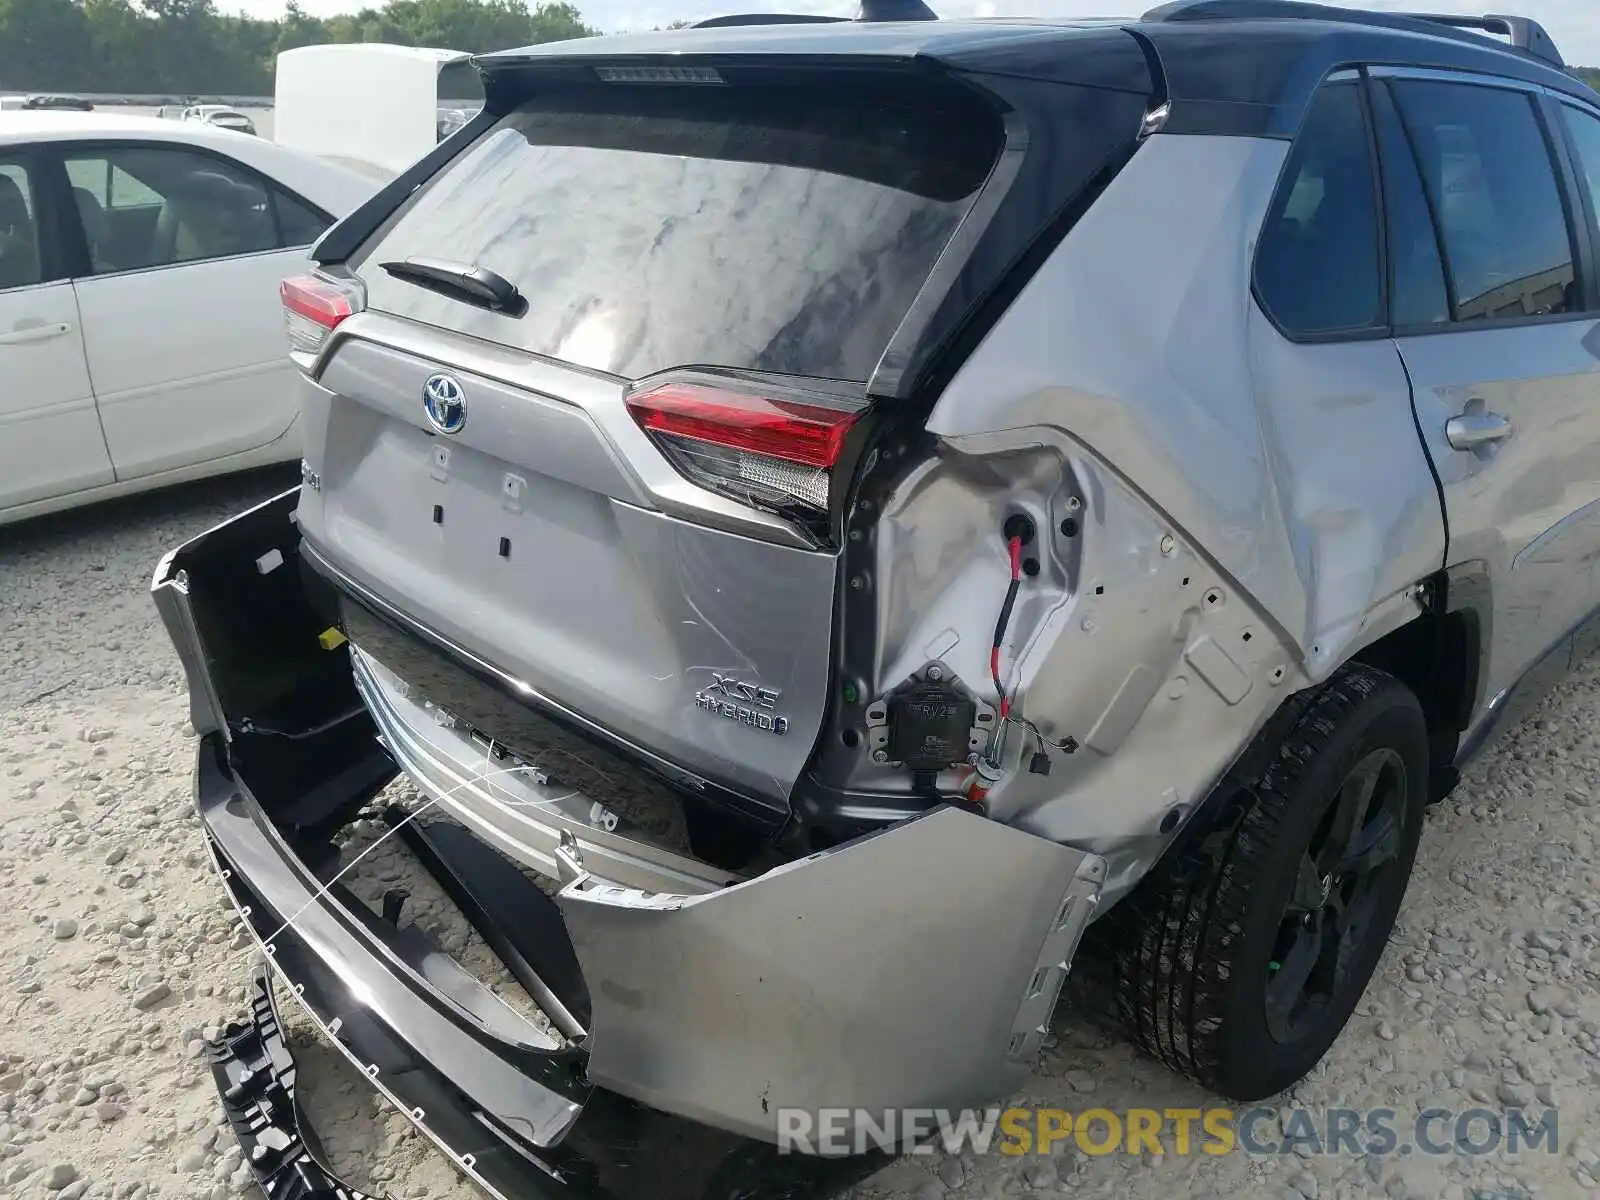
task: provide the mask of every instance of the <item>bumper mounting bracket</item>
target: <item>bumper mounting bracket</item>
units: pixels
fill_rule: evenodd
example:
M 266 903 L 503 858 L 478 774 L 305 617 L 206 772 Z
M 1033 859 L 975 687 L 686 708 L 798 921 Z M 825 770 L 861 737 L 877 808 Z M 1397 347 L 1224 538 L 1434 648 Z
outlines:
M 229 1123 L 266 1200 L 381 1200 L 343 1183 L 325 1165 L 325 1156 L 300 1107 L 296 1092 L 296 1067 L 285 1038 L 273 997 L 269 969 L 260 963 L 253 970 L 249 1020 L 231 1023 L 207 1046 L 213 1075 Z

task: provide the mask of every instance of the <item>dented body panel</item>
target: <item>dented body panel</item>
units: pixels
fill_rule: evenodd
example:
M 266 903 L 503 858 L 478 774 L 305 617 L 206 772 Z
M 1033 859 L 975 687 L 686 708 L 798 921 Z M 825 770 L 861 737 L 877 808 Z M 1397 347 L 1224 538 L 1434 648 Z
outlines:
M 928 424 L 942 438 L 1039 427 L 1065 430 L 1125 478 L 1260 609 L 1312 678 L 1321 678 L 1365 640 L 1361 625 L 1369 609 L 1443 565 L 1444 533 L 1438 494 L 1411 412 L 1409 383 L 1392 340 L 1326 345 L 1292 344 L 1276 331 L 1252 300 L 1251 267 L 1258 229 L 1282 170 L 1287 145 L 1274 140 L 1163 135 L 1148 141 L 1034 279 L 943 394 Z M 1358 471 L 1351 456 L 1368 455 Z
M 582 873 L 558 897 L 595 999 L 594 1044 L 587 1071 L 595 1082 L 669 1111 L 768 1140 L 778 1132 L 779 1109 L 943 1107 L 952 1096 L 1007 1096 L 1029 1076 L 1079 940 L 1097 903 L 1106 865 L 1095 856 L 1040 839 L 952 808 L 936 808 L 895 828 L 799 860 L 713 894 L 666 896 L 622 888 Z
M 1161 136 L 1149 140 L 1037 274 L 945 391 L 927 423 L 939 452 L 893 488 L 876 533 L 878 640 L 874 668 L 880 690 L 929 657 L 944 658 L 964 677 L 986 677 L 987 628 L 962 616 L 1005 591 L 1004 557 L 969 552 L 1014 510 L 1037 519 L 1039 572 L 1021 594 L 1005 655 L 1007 684 L 1022 714 L 1051 742 L 1071 738 L 1081 747 L 1040 776 L 1022 769 L 1037 741 L 1024 730 L 1010 737 L 1007 778 L 988 794 L 994 815 L 1029 831 L 1109 856 L 1109 898 L 1136 883 L 1281 700 L 1422 611 L 1414 584 L 1442 566 L 1445 542 L 1440 500 L 1414 424 L 1405 372 L 1392 341 L 1297 346 L 1282 338 L 1252 301 L 1249 250 L 1282 166 L 1283 144 L 1267 140 Z M 867 789 L 888 773 L 862 764 L 853 779 Z M 1384 468 L 1351 470 L 1357 456 L 1377 454 Z

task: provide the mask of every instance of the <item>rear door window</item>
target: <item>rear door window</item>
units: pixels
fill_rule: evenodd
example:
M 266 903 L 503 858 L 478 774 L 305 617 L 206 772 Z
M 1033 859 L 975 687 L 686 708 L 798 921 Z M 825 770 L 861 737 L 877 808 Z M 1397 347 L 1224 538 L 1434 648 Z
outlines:
M 183 149 L 149 146 L 116 146 L 81 150 L 69 145 L 62 154 L 94 274 L 168 266 L 276 249 L 277 235 L 265 185 L 217 158 Z
M 306 203 L 278 189 L 274 189 L 272 195 L 280 237 L 278 242 L 285 247 L 297 247 L 315 242 L 332 222 L 329 217 L 309 207 Z
M 1439 237 L 1419 171 L 1416 155 L 1387 89 L 1379 85 L 1371 90 L 1373 118 L 1381 160 L 1387 220 L 1391 322 L 1399 330 L 1449 323 L 1451 316 Z
M 1487 320 L 1559 314 L 1576 310 L 1574 258 L 1569 229 L 1551 155 L 1531 95 L 1506 88 L 1405 79 L 1389 81 L 1408 131 L 1441 229 L 1458 321 Z
M 42 241 L 34 203 L 31 173 L 23 162 L 0 160 L 0 291 L 37 284 L 42 280 Z
M 675 366 L 704 365 L 865 382 L 994 165 L 1003 137 L 993 112 L 967 92 L 937 90 L 896 80 L 893 85 L 591 86 L 548 91 L 506 116 L 400 211 L 351 262 L 367 283 L 369 307 L 634 379 Z M 484 266 L 514 282 L 528 303 L 518 316 L 491 312 L 389 277 L 379 264 L 414 256 Z
M 1589 194 L 1591 208 L 1600 214 L 1600 119 L 1591 112 L 1562 104 L 1561 112 L 1575 151 L 1577 169 L 1584 179 Z M 1592 228 L 1591 232 L 1600 244 L 1600 228 Z

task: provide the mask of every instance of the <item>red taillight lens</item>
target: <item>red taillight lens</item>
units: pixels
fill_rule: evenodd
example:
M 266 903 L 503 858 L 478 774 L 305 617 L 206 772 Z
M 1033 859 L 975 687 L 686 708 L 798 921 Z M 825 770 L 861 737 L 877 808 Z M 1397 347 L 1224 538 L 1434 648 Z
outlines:
M 758 507 L 787 508 L 798 502 L 814 510 L 826 511 L 831 468 L 837 463 L 858 413 L 693 384 L 668 384 L 631 396 L 626 403 L 639 426 L 654 434 L 676 464 L 695 481 Z
M 360 308 L 360 295 L 354 290 L 314 276 L 301 276 L 284 279 L 280 287 L 286 330 L 292 350 L 313 354 L 319 350 L 333 329 Z
M 631 397 L 627 404 L 638 422 L 647 429 L 818 468 L 832 468 L 842 451 L 845 436 L 860 414 L 777 400 L 696 385 L 670 384 Z

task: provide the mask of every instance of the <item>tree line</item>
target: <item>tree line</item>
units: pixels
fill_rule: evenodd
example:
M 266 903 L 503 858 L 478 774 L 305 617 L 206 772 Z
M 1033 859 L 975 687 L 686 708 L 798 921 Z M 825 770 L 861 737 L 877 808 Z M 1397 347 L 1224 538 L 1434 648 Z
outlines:
M 478 52 L 596 34 L 575 5 L 561 0 L 528 4 L 522 0 L 390 0 L 378 7 L 322 19 L 309 15 L 293 0 L 282 19 L 266 20 L 219 12 L 213 0 L 0 0 L 0 92 L 42 91 L 168 95 L 271 95 L 276 54 L 284 50 L 320 43 L 383 42 Z
M 380 6 L 320 20 L 291 0 L 282 19 L 266 20 L 218 12 L 214 0 L 0 0 L 0 91 L 67 91 L 169 95 L 271 95 L 276 54 L 284 50 L 317 43 L 376 42 L 442 47 L 475 52 L 597 34 L 568 0 L 425 0 L 388 0 Z M 1600 69 L 1579 67 L 1571 72 L 1592 86 L 1600 87 Z

